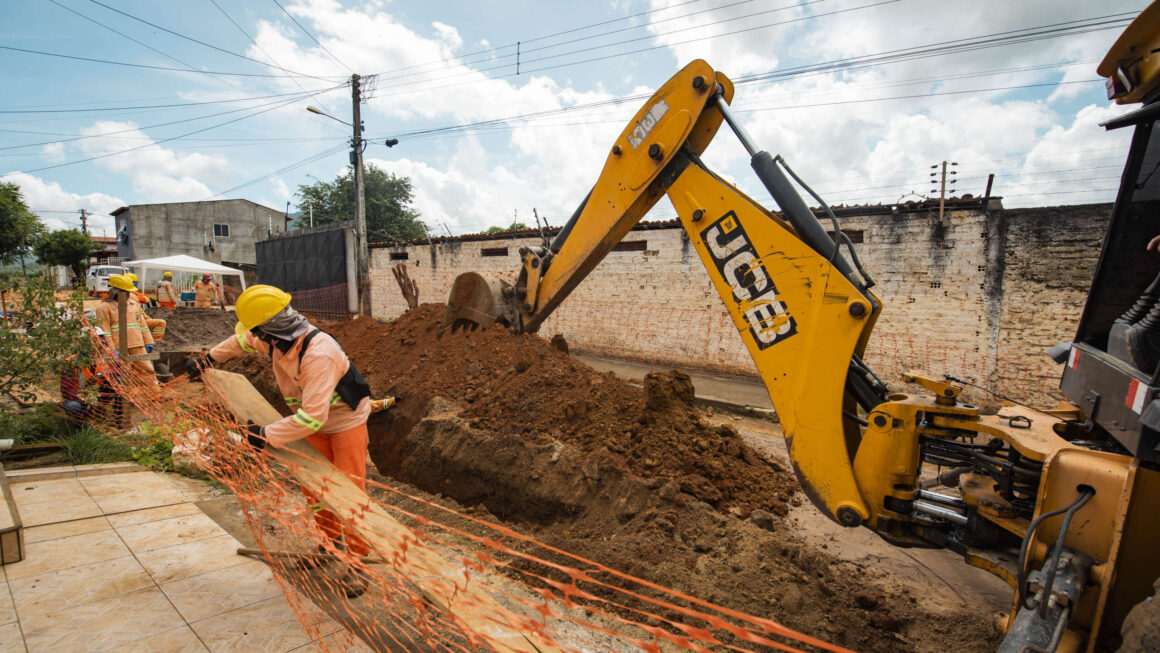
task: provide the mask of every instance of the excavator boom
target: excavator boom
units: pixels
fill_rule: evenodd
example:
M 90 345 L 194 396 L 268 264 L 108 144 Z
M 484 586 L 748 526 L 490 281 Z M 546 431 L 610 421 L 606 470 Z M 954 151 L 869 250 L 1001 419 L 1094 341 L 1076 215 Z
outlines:
M 958 400 L 962 386 L 911 372 L 905 379 L 928 390 L 932 397 L 889 392 L 861 359 L 882 306 L 831 210 L 783 161 L 756 146 L 730 112 L 733 84 L 700 59 L 677 72 L 641 108 L 613 143 L 597 182 L 553 241 L 520 249 L 521 267 L 506 280 L 469 272 L 455 279 L 445 321 L 453 330 L 502 323 L 515 331 L 534 332 L 662 196 L 667 196 L 761 376 L 781 424 L 793 468 L 807 497 L 826 515 L 847 527 L 865 526 L 898 546 L 946 547 L 1011 584 L 1014 597 L 1002 651 L 1093 649 L 1108 632 L 1117 632 L 1129 607 L 1141 601 L 1160 572 L 1160 533 L 1145 508 L 1160 497 L 1160 471 L 1126 455 L 1060 436 L 1090 431 L 1091 421 L 1010 407 L 994 416 Z M 781 210 L 775 214 L 708 169 L 700 156 L 725 122 L 751 156 L 751 167 Z M 797 190 L 805 189 L 830 220 L 827 230 Z M 1131 60 L 1118 65 L 1127 84 L 1138 67 Z M 1117 573 L 1130 560 L 1133 573 Z

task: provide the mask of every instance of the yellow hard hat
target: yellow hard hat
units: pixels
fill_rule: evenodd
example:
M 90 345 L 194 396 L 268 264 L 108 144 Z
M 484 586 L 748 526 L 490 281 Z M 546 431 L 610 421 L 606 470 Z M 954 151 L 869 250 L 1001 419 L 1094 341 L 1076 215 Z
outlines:
M 264 324 L 288 306 L 291 300 L 291 295 L 280 289 L 269 285 L 260 284 L 251 286 L 241 293 L 235 303 L 235 309 L 239 322 L 248 330 Z
M 163 274 L 163 278 L 168 279 L 174 278 L 173 277 L 173 272 L 169 271 L 164 271 Z
M 130 281 L 136 283 L 134 282 L 140 281 L 138 277 L 135 273 L 131 272 L 127 272 L 124 276 L 128 277 Z
M 108 283 L 109 287 L 129 292 L 133 292 L 136 290 L 129 276 L 124 274 L 117 275 L 112 275 L 108 277 Z

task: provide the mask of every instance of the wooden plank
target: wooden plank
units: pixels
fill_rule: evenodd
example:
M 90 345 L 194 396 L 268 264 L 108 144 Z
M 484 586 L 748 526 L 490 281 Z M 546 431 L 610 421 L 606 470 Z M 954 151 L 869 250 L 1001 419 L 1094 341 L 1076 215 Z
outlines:
M 265 450 L 275 460 L 285 466 L 302 487 L 310 491 L 341 519 L 348 522 L 375 551 L 387 558 L 400 573 L 423 592 L 426 597 L 459 619 L 467 629 L 487 636 L 496 650 L 541 653 L 561 650 L 556 644 L 545 640 L 536 633 L 527 633 L 501 622 L 501 615 L 511 612 L 483 590 L 476 579 L 464 584 L 464 578 L 475 578 L 475 573 L 460 561 L 447 559 L 419 543 L 415 534 L 370 498 L 348 477 L 320 455 L 304 441 L 298 441 L 283 449 L 270 447 Z M 209 368 L 203 372 L 203 379 L 225 407 L 241 421 L 265 425 L 281 419 L 282 415 L 268 403 L 243 375 Z
M 2 514 L 0 518 L 0 566 L 21 561 L 24 557 L 24 538 L 23 527 L 19 514 L 4 468 L 0 464 L 0 510 Z

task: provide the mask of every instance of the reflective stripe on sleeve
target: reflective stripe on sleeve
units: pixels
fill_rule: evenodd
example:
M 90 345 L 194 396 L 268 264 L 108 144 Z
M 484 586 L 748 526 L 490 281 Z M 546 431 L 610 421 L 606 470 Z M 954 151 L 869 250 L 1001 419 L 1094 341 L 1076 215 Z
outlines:
M 237 340 L 241 349 L 247 353 L 256 353 L 257 350 L 249 345 L 246 339 L 243 335 L 239 334 L 234 334 Z
M 297 406 L 301 405 L 301 400 L 298 398 L 285 396 L 284 399 L 285 403 L 290 407 Z
M 293 421 L 304 427 L 316 432 L 322 429 L 323 423 L 312 416 L 300 408 L 297 411 L 293 417 Z
M 332 407 L 336 405 L 342 400 L 340 396 L 336 393 L 332 396 L 332 397 L 330 401 L 330 406 L 333 406 Z

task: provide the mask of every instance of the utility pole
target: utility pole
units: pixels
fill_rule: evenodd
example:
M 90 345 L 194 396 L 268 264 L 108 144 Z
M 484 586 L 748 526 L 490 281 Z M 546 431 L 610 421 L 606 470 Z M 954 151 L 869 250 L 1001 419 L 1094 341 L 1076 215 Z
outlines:
M 938 189 L 932 189 L 932 192 L 938 192 L 939 198 L 939 221 L 943 222 L 945 211 L 945 204 L 948 182 L 948 164 L 953 167 L 957 167 L 957 162 L 949 162 L 945 160 L 938 164 L 932 165 L 930 169 L 937 169 L 941 167 L 941 174 L 934 172 L 930 173 L 930 177 L 938 177 L 939 185 Z M 952 176 L 957 175 L 957 170 L 951 170 L 949 174 L 953 177 L 949 180 L 949 184 L 953 185 L 957 180 Z M 955 190 L 952 187 L 951 192 Z
M 351 77 L 352 114 L 353 131 L 351 161 L 354 172 L 356 227 L 355 226 L 359 307 L 361 315 L 370 315 L 369 270 L 369 253 L 365 206 L 365 194 L 364 179 L 360 76 L 354 73 Z
M 84 234 L 88 235 L 87 212 L 83 207 L 80 211 L 82 231 Z

